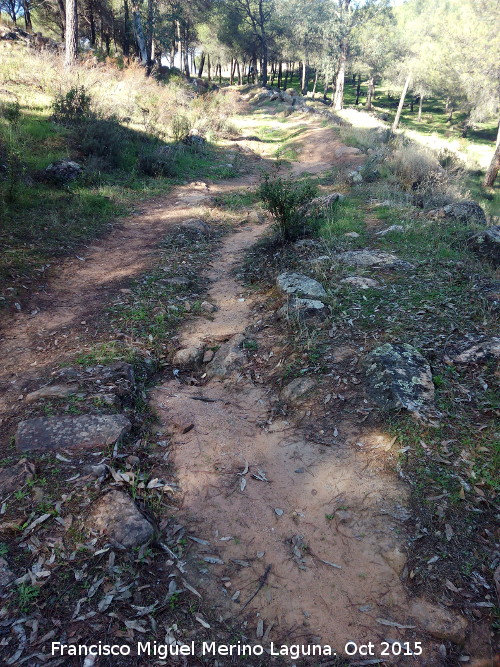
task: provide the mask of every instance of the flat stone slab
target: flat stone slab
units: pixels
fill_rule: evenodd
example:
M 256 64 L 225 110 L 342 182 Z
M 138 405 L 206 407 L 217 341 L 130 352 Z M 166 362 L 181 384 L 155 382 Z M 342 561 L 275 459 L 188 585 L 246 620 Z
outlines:
M 38 418 L 29 419 L 19 423 L 15 439 L 16 448 L 20 451 L 49 451 L 70 448 L 80 448 L 84 449 L 99 448 L 115 444 L 131 427 L 131 422 L 123 415 L 117 414 L 115 415 L 92 415 Z
M 373 279 L 367 277 L 359 276 L 351 276 L 340 280 L 340 283 L 347 284 L 360 289 L 380 288 L 380 283 Z
M 33 402 L 40 399 L 61 398 L 65 398 L 78 393 L 79 389 L 77 384 L 70 385 L 66 384 L 58 384 L 56 385 L 46 386 L 27 394 L 26 399 L 27 402 Z
M 365 249 L 361 250 L 348 251 L 338 254 L 333 258 L 339 261 L 353 266 L 364 267 L 371 267 L 393 269 L 399 268 L 402 269 L 412 269 L 415 267 L 410 263 L 400 259 L 391 253 L 383 251 L 375 251 Z
M 323 286 L 317 281 L 304 275 L 292 272 L 287 272 L 277 276 L 277 286 L 283 294 L 298 296 L 310 299 L 319 299 L 328 296 Z

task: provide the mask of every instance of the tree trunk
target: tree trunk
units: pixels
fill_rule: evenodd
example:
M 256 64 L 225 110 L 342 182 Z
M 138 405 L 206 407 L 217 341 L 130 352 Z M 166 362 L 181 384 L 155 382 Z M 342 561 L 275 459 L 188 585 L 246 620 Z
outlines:
M 314 97 L 316 92 L 318 80 L 318 78 L 319 72 L 317 67 L 315 71 L 315 75 L 312 93 L 313 99 Z
M 240 67 L 239 60 L 236 60 L 236 67 L 237 71 L 238 85 L 242 85 L 242 79 Z
M 65 55 L 65 66 L 70 67 L 75 63 L 77 58 L 78 36 L 78 25 L 77 0 L 66 0 L 66 24 Z
M 393 132 L 398 128 L 402 111 L 404 104 L 406 95 L 410 84 L 411 78 L 411 72 L 407 77 L 401 95 L 396 115 L 392 127 Z
M 147 25 L 147 41 L 146 45 L 147 51 L 147 72 L 149 76 L 153 62 L 152 54 L 153 44 L 154 18 L 154 0 L 148 0 L 148 4 Z
M 234 82 L 234 69 L 235 67 L 234 60 L 235 59 L 231 58 L 230 69 L 230 85 L 232 86 Z
M 281 89 L 282 79 L 282 62 L 280 59 L 278 67 L 278 73 L 277 86 L 278 90 Z
M 374 78 L 370 76 L 368 83 L 368 88 L 366 102 L 366 108 L 368 111 L 372 110 L 372 104 L 374 88 Z
M 61 35 L 62 41 L 65 41 L 66 15 L 66 13 L 64 0 L 57 0 L 58 9 L 61 22 Z
M 288 84 L 289 70 L 289 66 L 287 62 L 285 73 L 285 77 L 283 86 L 283 90 L 286 90 Z
M 140 9 L 138 5 L 134 4 L 132 7 L 133 24 L 136 41 L 139 52 L 142 66 L 147 66 L 148 57 L 145 38 L 142 26 L 142 22 L 140 13 Z
M 203 51 L 200 58 L 200 61 L 198 71 L 198 78 L 201 78 L 203 74 L 204 67 L 205 61 L 205 54 Z
M 309 75 L 309 70 L 308 63 L 306 59 L 302 62 L 302 67 L 301 90 L 301 95 L 305 95 L 307 91 Z
M 211 82 L 211 63 L 210 56 L 208 53 L 207 60 L 207 68 L 208 78 L 208 82 Z
M 333 106 L 334 110 L 341 110 L 343 107 L 344 85 L 345 81 L 345 69 L 347 58 L 347 43 L 345 42 L 341 46 L 340 62 L 335 84 L 335 92 L 333 100 Z
M 359 105 L 359 101 L 361 90 L 361 75 L 359 72 L 357 78 L 356 97 L 355 104 L 358 105 Z
M 418 122 L 421 122 L 422 118 L 422 109 L 424 96 L 421 94 L 419 98 L 419 103 L 418 116 L 417 118 Z
M 90 44 L 93 48 L 96 44 L 96 26 L 94 12 L 94 5 L 93 0 L 89 0 L 87 9 L 88 19 L 90 31 Z
M 499 121 L 498 128 L 496 144 L 496 148 L 489 166 L 485 176 L 484 183 L 484 187 L 493 187 L 494 184 L 499 172 L 500 168 L 500 123 Z
M 25 24 L 26 31 L 31 32 L 32 32 L 32 23 L 31 16 L 28 3 L 27 0 L 23 0 L 23 4 L 22 2 L 23 7 Z

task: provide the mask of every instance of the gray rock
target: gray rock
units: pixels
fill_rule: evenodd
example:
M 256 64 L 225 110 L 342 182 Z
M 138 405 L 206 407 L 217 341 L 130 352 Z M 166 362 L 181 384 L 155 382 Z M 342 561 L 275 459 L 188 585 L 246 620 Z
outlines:
M 309 260 L 308 261 L 309 264 L 313 266 L 317 265 L 317 266 L 328 263 L 332 264 L 332 260 L 331 256 L 327 255 L 323 255 L 316 257 Z
M 214 350 L 206 350 L 203 357 L 203 363 L 208 363 L 212 361 L 215 355 L 215 354 Z
M 500 358 L 500 337 L 493 337 L 471 347 L 463 351 L 452 359 L 456 364 L 464 364 L 481 362 Z
M 291 297 L 285 305 L 280 308 L 277 312 L 278 317 L 287 319 L 291 316 L 295 316 L 300 315 L 306 317 L 312 317 L 317 315 L 326 313 L 326 308 L 324 303 L 318 300 L 297 298 Z
M 125 492 L 118 490 L 112 490 L 99 498 L 94 504 L 86 523 L 88 529 L 94 533 L 105 535 L 112 545 L 119 549 L 131 549 L 146 543 L 154 536 L 154 529 L 152 525 L 139 510 L 131 497 Z
M 391 410 L 403 408 L 426 420 L 435 413 L 434 400 L 434 388 L 431 369 L 426 359 L 414 348 L 406 343 L 400 344 L 393 344 L 387 343 L 372 351 L 365 359 L 365 365 L 368 393 L 378 405 L 384 409 Z
M 181 225 L 182 228 L 187 230 L 196 232 L 201 234 L 208 235 L 211 230 L 210 226 L 204 221 L 200 219 L 196 219 L 192 218 L 194 219 L 189 219 L 183 222 Z
M 0 496 L 4 497 L 20 488 L 34 477 L 36 471 L 34 464 L 25 459 L 21 459 L 14 465 L 6 467 L 0 469 Z
M 280 394 L 281 400 L 287 403 L 295 403 L 317 386 L 317 382 L 313 378 L 307 377 L 303 377 L 301 378 L 296 378 L 283 388 Z
M 284 294 L 313 299 L 320 299 L 327 296 L 326 292 L 322 285 L 317 281 L 301 274 L 291 272 L 287 272 L 277 276 L 277 286 Z
M 217 311 L 217 307 L 213 304 L 207 301 L 203 301 L 200 307 L 203 312 L 209 314 L 211 314 Z
M 398 576 L 401 576 L 403 572 L 407 562 L 407 558 L 405 553 L 398 547 L 394 547 L 394 548 L 382 553 L 382 557 L 387 564 L 394 570 Z
M 442 210 L 446 217 L 451 217 L 466 222 L 476 222 L 487 225 L 485 213 L 481 206 L 474 201 L 470 200 L 464 200 L 464 201 L 442 207 Z
M 70 385 L 64 384 L 66 385 L 56 385 L 46 386 L 26 395 L 26 402 L 33 402 L 40 399 L 49 398 L 65 398 L 78 392 L 78 388 L 76 384 Z
M 46 179 L 60 185 L 69 183 L 75 180 L 82 172 L 82 167 L 77 163 L 68 159 L 62 159 L 50 164 L 45 170 L 45 175 Z
M 401 225 L 392 225 L 376 233 L 377 236 L 384 236 L 392 232 L 404 232 L 405 228 Z
M 221 346 L 216 352 L 212 360 L 207 368 L 207 376 L 211 378 L 224 378 L 229 376 L 234 372 L 240 369 L 247 360 L 241 346 L 245 339 L 244 334 L 236 334 L 226 343 Z
M 382 251 L 375 251 L 365 249 L 361 250 L 355 250 L 343 252 L 334 256 L 337 260 L 353 266 L 364 267 L 371 267 L 393 269 L 399 268 L 402 269 L 410 269 L 414 268 L 412 264 L 402 260 L 390 253 Z
M 363 182 L 363 176 L 357 171 L 352 171 L 350 172 L 349 172 L 347 177 L 349 182 L 353 184 L 358 184 Z
M 297 248 L 310 248 L 319 247 L 320 243 L 319 242 L 312 239 L 302 239 L 295 242 L 294 245 Z
M 100 448 L 115 444 L 131 427 L 129 420 L 123 415 L 117 414 L 113 415 L 88 415 L 78 416 L 35 418 L 20 422 L 15 438 L 16 448 L 20 451 L 50 451 L 59 449 L 74 448 L 88 449 L 93 448 Z
M 360 236 L 360 234 L 353 231 L 354 232 L 348 232 L 344 234 L 345 237 L 352 238 L 359 238 Z
M 380 288 L 380 283 L 373 279 L 367 277 L 357 276 L 351 276 L 340 280 L 340 284 L 348 284 L 361 289 Z
M 175 286 L 189 286 L 191 282 L 188 278 L 180 277 L 170 277 L 172 278 L 167 278 L 162 280 L 164 283 Z
M 335 192 L 328 195 L 315 198 L 301 208 L 304 215 L 317 216 L 323 216 L 327 214 L 335 203 L 344 200 L 346 196 Z
M 132 365 L 123 361 L 118 361 L 111 364 L 104 366 L 89 367 L 86 372 L 101 381 L 115 383 L 124 380 L 133 385 L 135 384 L 135 377 L 134 370 Z
M 10 569 L 7 562 L 4 558 L 0 558 L 0 596 L 4 593 L 6 588 L 16 579 L 15 575 Z
M 183 144 L 191 146 L 201 146 L 206 143 L 206 139 L 203 136 L 202 137 L 197 129 L 192 129 L 182 140 Z
M 205 348 L 205 344 L 199 344 L 178 350 L 173 357 L 173 365 L 180 368 L 192 368 L 200 365 L 202 361 Z
M 281 99 L 284 103 L 289 105 L 293 105 L 293 100 L 294 102 L 292 95 L 286 92 L 282 93 L 281 94 Z
M 453 613 L 448 609 L 434 605 L 421 598 L 417 598 L 410 603 L 408 611 L 409 616 L 416 622 L 423 631 L 434 637 L 445 641 L 449 641 L 460 645 L 464 643 L 465 641 L 468 624 L 465 618 Z
M 500 266 L 500 225 L 496 225 L 488 228 L 474 235 L 470 241 L 470 245 L 474 251 L 492 261 L 495 266 Z

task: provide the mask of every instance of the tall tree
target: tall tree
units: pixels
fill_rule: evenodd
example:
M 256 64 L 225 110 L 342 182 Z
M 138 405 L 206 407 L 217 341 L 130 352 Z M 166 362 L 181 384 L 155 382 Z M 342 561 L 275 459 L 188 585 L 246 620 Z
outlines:
M 66 10 L 65 15 L 66 19 L 65 42 L 65 63 L 66 67 L 72 66 L 76 61 L 78 53 L 78 13 L 77 0 L 66 0 Z

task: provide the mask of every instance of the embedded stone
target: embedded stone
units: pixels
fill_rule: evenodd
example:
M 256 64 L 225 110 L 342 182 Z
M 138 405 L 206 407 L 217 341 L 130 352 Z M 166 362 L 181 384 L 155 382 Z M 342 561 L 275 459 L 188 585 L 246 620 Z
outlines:
M 426 359 L 414 348 L 408 344 L 393 344 L 387 343 L 372 351 L 365 359 L 365 365 L 368 395 L 383 409 L 391 410 L 404 408 L 417 416 L 425 419 L 435 412 L 434 401 L 434 388 L 431 369 Z
M 305 317 L 312 317 L 326 312 L 326 308 L 324 303 L 318 300 L 310 299 L 292 298 L 276 312 L 279 318 L 287 318 L 293 315 L 301 315 Z
M 323 286 L 317 281 L 304 275 L 292 272 L 287 272 L 278 276 L 277 281 L 277 287 L 282 293 L 308 299 L 319 299 L 328 296 Z
M 317 382 L 313 378 L 307 377 L 300 378 L 297 378 L 293 380 L 282 389 L 280 396 L 283 401 L 289 403 L 295 403 L 317 386 Z
M 242 367 L 246 360 L 246 358 L 241 346 L 245 339 L 244 334 L 237 334 L 231 338 L 228 342 L 222 345 L 216 352 L 213 359 L 207 367 L 207 376 L 211 378 L 225 378 Z
M 75 394 L 79 391 L 77 385 L 52 385 L 50 386 L 46 386 L 27 394 L 26 399 L 27 402 L 33 402 L 40 399 L 51 398 L 65 398 Z
M 119 549 L 130 549 L 146 543 L 153 537 L 154 533 L 153 525 L 148 520 L 140 511 L 131 497 L 126 493 L 120 490 L 112 490 L 99 498 L 94 504 L 86 523 L 89 530 L 106 536 L 113 546 Z
M 197 366 L 201 363 L 205 349 L 205 345 L 199 344 L 178 350 L 173 357 L 173 363 L 176 367 L 183 368 L 188 368 Z
M 364 267 L 371 267 L 393 269 L 412 269 L 415 267 L 410 263 L 402 260 L 391 253 L 383 251 L 375 251 L 365 249 L 361 250 L 355 250 L 339 253 L 334 257 L 339 261 L 353 266 Z
M 357 276 L 351 276 L 340 280 L 340 284 L 347 284 L 361 289 L 378 288 L 380 287 L 380 283 L 373 279 L 367 277 Z
M 461 645 L 465 642 L 466 632 L 468 625 L 466 619 L 457 614 L 453 614 L 450 610 L 430 603 L 422 598 L 417 598 L 411 602 L 408 610 L 409 616 L 413 618 L 422 630 L 435 638 Z
M 124 415 L 117 414 L 113 415 L 93 415 L 54 417 L 42 417 L 29 419 L 19 423 L 15 439 L 16 448 L 20 451 L 51 451 L 60 449 L 75 448 L 85 449 L 98 448 L 114 445 L 132 427 L 130 422 Z
M 204 221 L 200 219 L 188 219 L 181 224 L 182 228 L 187 230 L 196 232 L 204 235 L 208 235 L 211 230 L 210 226 Z
M 500 358 L 500 337 L 493 337 L 471 347 L 463 351 L 452 359 L 456 364 L 464 364 L 481 362 Z
M 500 225 L 496 225 L 488 228 L 474 235 L 470 241 L 470 245 L 475 252 L 487 258 L 496 266 L 500 266 Z
M 35 465 L 26 459 L 21 459 L 16 464 L 6 467 L 0 469 L 0 496 L 3 497 L 15 491 L 23 486 L 35 476 Z

